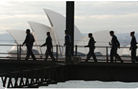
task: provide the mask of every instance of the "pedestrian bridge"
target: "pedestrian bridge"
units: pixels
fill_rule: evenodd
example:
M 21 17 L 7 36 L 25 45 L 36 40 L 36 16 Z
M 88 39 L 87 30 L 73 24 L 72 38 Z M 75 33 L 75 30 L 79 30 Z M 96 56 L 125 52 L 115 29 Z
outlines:
M 121 55 L 122 60 L 124 60 L 124 63 L 120 63 L 120 61 L 116 60 L 115 59 L 114 63 L 110 63 L 108 50 L 109 52 L 110 48 L 111 47 L 100 47 L 105 49 L 106 51 L 106 55 L 97 55 L 98 62 L 96 63 L 91 60 L 87 61 L 89 62 L 85 62 L 86 58 L 86 55 L 80 55 L 78 52 L 79 48 L 81 48 L 84 46 L 75 46 L 75 55 L 72 59 L 72 63 L 68 64 L 65 63 L 65 57 L 64 55 L 60 56 L 58 52 L 59 47 L 64 47 L 62 46 L 53 46 L 56 47 L 56 52 L 55 56 L 56 60 L 55 62 L 52 62 L 50 58 L 46 61 L 44 61 L 44 54 L 37 55 L 37 60 L 35 61 L 31 59 L 26 61 L 24 57 L 26 56 L 24 55 L 20 49 L 21 49 L 21 45 L 16 45 L 17 47 L 17 52 L 15 53 L 10 53 L 13 55 L 17 55 L 15 56 L 8 56 L 11 55 L 7 52 L 3 53 L 0 53 L 0 54 L 9 55 L 7 56 L 1 56 L 0 63 L 0 75 L 3 85 L 3 87 L 10 88 L 32 87 L 47 86 L 50 84 L 60 82 L 64 82 L 70 80 L 91 80 L 110 81 L 116 81 L 133 82 L 137 82 L 138 80 L 138 76 L 137 78 L 138 72 L 138 64 L 136 63 L 131 63 L 130 56 L 123 56 Z M 4 45 L 0 45 L 0 47 L 7 46 L 14 46 L 12 45 L 6 45 L 2 44 Z M 121 47 L 124 48 L 128 48 L 126 47 Z

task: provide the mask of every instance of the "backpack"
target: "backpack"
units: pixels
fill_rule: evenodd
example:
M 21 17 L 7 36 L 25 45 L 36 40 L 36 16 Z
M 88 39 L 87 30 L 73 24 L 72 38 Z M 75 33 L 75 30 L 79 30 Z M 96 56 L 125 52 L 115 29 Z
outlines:
M 33 42 L 31 43 L 35 42 L 34 36 L 31 34 L 30 37 L 30 42 Z

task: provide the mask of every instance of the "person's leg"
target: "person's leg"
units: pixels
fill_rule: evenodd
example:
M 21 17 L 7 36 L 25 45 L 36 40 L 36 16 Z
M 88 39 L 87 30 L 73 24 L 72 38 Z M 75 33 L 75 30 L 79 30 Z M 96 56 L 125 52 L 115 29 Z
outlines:
M 70 54 L 71 50 L 70 52 L 70 46 L 66 46 L 66 61 L 65 59 L 66 64 L 70 64 L 71 62 L 71 52 Z
M 34 61 L 35 59 L 36 61 L 36 58 L 32 51 L 31 50 L 31 55 Z
M 48 50 L 46 50 L 45 56 L 45 60 L 46 62 L 48 57 L 49 53 L 48 55 Z
M 53 62 L 54 60 L 55 62 L 55 59 L 53 55 L 53 51 L 52 53 L 51 49 L 49 49 L 49 54 Z
M 110 62 L 113 62 L 114 51 L 113 48 L 111 48 L 110 53 Z
M 138 61 L 136 54 L 137 50 L 137 49 L 136 47 L 134 52 L 135 62 Z
M 91 49 L 90 49 L 87 55 L 87 57 L 85 61 L 85 62 L 89 62 L 88 61 L 92 55 L 91 54 Z
M 121 62 L 122 64 L 123 62 L 123 61 L 117 52 L 117 47 L 115 50 L 115 58 Z
M 95 48 L 93 49 L 92 50 L 92 56 L 94 60 L 94 62 L 97 62 L 96 56 L 94 52 Z
M 67 57 L 69 57 L 69 48 L 70 47 L 66 46 L 65 55 Z
M 30 56 L 30 51 L 29 46 L 25 46 L 27 47 L 27 52 L 25 60 L 28 60 Z
M 33 46 L 34 45 L 30 45 L 29 49 L 30 51 L 30 55 L 32 56 L 33 60 L 36 60 L 35 55 L 34 55 L 32 50 Z
M 54 60 L 55 62 L 55 59 L 52 52 L 51 51 L 50 56 L 53 62 Z
M 120 61 L 122 64 L 123 62 L 123 61 L 118 53 L 117 55 L 116 53 L 116 59 Z
M 135 63 L 136 59 L 136 49 L 131 49 L 131 57 L 132 63 Z

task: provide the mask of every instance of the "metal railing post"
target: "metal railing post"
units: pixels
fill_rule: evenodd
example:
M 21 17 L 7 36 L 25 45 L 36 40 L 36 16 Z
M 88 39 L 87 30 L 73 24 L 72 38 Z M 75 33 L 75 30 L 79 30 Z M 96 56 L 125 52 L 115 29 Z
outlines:
M 19 60 L 19 47 L 18 46 L 20 45 L 17 45 L 17 60 Z
M 106 61 L 108 64 L 108 46 L 106 46 Z
M 17 45 L 17 60 L 21 60 L 21 45 Z
M 56 60 L 58 60 L 58 45 L 56 45 Z M 60 47 L 60 46 L 59 45 L 59 47 Z
M 77 47 L 79 46 L 75 45 L 75 56 L 77 56 Z
M 23 45 L 19 45 L 19 60 L 21 60 L 21 46 Z

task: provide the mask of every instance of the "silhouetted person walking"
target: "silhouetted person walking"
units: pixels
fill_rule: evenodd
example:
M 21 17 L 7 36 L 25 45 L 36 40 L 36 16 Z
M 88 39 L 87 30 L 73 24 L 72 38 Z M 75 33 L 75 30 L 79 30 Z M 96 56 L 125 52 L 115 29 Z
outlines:
M 91 32 L 90 34 L 89 32 L 88 36 L 90 39 L 87 46 L 84 47 L 89 47 L 89 51 L 87 55 L 87 58 L 85 62 L 86 62 L 91 58 L 89 57 L 93 57 L 94 61 L 94 62 L 98 62 L 97 61 L 95 54 L 94 55 L 95 45 L 96 41 L 94 39 Z
M 34 61 L 35 60 L 37 59 L 35 57 L 32 50 L 33 46 L 33 44 L 35 41 L 34 36 L 30 33 L 30 29 L 28 29 L 27 28 L 26 33 L 27 34 L 25 40 L 22 45 L 22 47 L 25 43 L 26 44 L 27 50 L 27 54 L 25 60 L 28 60 L 30 56 L 31 55 Z
M 66 61 L 67 64 L 71 63 L 71 38 L 69 34 L 69 31 L 67 30 L 65 30 L 65 45 L 64 43 L 65 47 L 65 51 Z
M 134 33 L 135 35 L 135 32 L 131 32 L 130 35 L 132 37 L 131 41 L 130 45 L 131 43 L 130 49 L 131 51 L 131 55 L 132 63 L 135 63 L 137 58 L 136 55 L 137 44 L 136 39 Z
M 47 46 L 47 49 L 45 53 L 45 60 L 46 62 L 49 55 L 52 59 L 52 61 L 55 61 L 55 59 L 53 55 L 53 48 L 52 39 L 50 35 L 50 32 L 47 32 L 47 37 L 45 42 L 42 46 L 41 44 L 41 47 L 46 46 Z
M 111 45 L 110 58 L 111 62 L 113 62 L 113 57 L 114 57 L 122 63 L 123 63 L 123 59 L 122 61 L 121 58 L 117 53 L 117 49 L 120 48 L 120 44 L 117 38 L 114 34 L 114 31 L 110 31 L 110 35 L 112 36 L 111 44 L 109 41 L 110 46 Z

